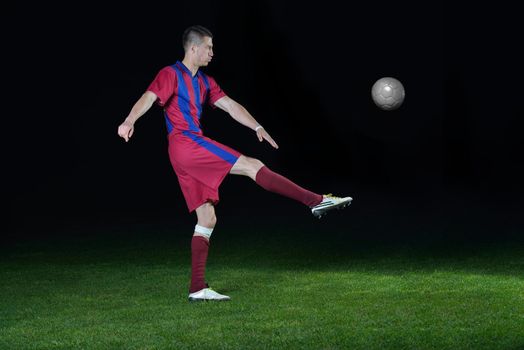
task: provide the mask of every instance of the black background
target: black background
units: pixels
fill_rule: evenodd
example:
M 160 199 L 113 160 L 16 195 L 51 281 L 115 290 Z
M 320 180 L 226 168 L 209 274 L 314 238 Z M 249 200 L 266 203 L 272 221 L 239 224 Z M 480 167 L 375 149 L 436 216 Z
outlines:
M 27 223 L 57 225 L 66 221 L 86 224 L 99 220 L 144 217 L 194 223 L 194 216 L 189 215 L 167 156 L 166 130 L 161 110 L 155 106 L 137 122 L 134 136 L 128 144 L 117 136 L 117 129 L 160 68 L 183 58 L 181 35 L 186 26 L 201 23 L 214 33 L 215 60 L 204 70 L 215 78 L 228 95 L 246 107 L 279 143 L 279 151 L 257 140 L 254 133 L 219 110 L 206 109 L 202 118 L 204 134 L 262 161 L 271 168 L 312 191 L 355 197 L 348 218 L 376 220 L 392 213 L 466 222 L 493 216 L 485 236 L 520 231 L 523 168 L 522 74 L 521 33 L 516 9 L 475 4 L 376 1 L 358 4 L 329 1 L 313 4 L 272 1 L 246 2 L 207 1 L 161 4 L 146 3 L 119 7 L 85 4 L 21 6 L 7 9 L 2 15 L 4 92 L 2 118 L 3 181 L 2 196 L 8 209 L 7 230 L 19 235 Z M 282 217 L 288 220 L 314 220 L 299 204 L 264 191 L 246 178 L 229 176 L 223 184 L 217 212 L 226 216 L 240 216 L 247 222 Z M 374 82 L 385 75 L 400 79 L 406 90 L 406 99 L 399 110 L 385 112 L 374 106 L 369 93 Z

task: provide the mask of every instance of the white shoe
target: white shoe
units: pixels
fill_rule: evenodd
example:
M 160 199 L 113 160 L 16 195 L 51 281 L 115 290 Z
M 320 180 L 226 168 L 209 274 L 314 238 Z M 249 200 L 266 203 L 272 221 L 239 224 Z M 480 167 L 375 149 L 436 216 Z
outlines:
M 324 195 L 321 203 L 311 208 L 313 215 L 319 219 L 326 214 L 329 210 L 345 208 L 351 204 L 352 198 L 350 197 L 345 197 L 343 198 L 334 196 L 331 194 Z
M 193 293 L 189 293 L 189 301 L 193 302 L 194 301 L 229 301 L 231 297 L 224 295 L 222 295 L 216 292 L 210 288 L 205 288 L 201 290 Z

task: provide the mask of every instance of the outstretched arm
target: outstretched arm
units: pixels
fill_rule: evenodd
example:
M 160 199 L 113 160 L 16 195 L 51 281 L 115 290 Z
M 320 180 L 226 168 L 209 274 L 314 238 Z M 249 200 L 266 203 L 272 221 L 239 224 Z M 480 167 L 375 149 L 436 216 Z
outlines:
M 267 132 L 255 119 L 243 106 L 229 97 L 225 96 L 215 101 L 215 106 L 216 106 L 230 114 L 233 119 L 247 127 L 251 129 L 256 131 L 259 140 L 261 143 L 264 139 L 270 143 L 274 148 L 278 149 L 278 145 Z
M 128 116 L 124 121 L 118 128 L 118 135 L 123 138 L 128 142 L 134 131 L 134 124 L 136 121 L 138 119 L 148 111 L 157 98 L 156 94 L 150 91 L 146 91 L 134 105 L 131 110 Z

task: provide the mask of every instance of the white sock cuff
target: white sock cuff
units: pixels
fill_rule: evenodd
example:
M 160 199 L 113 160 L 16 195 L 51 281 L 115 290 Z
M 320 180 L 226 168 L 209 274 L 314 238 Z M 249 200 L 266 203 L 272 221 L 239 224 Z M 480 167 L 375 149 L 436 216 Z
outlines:
M 197 224 L 195 227 L 195 232 L 200 234 L 204 236 L 209 239 L 213 231 L 213 228 L 208 228 L 201 226 Z

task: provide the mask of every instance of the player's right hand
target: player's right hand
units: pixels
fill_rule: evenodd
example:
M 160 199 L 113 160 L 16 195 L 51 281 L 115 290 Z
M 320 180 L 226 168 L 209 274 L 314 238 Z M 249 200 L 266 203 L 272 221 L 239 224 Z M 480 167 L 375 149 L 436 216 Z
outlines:
M 118 135 L 123 138 L 124 138 L 127 143 L 133 134 L 134 130 L 134 125 L 131 123 L 127 121 L 124 121 L 118 128 Z

